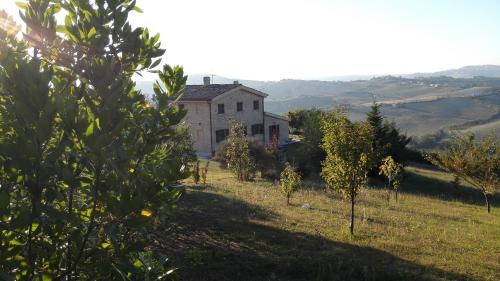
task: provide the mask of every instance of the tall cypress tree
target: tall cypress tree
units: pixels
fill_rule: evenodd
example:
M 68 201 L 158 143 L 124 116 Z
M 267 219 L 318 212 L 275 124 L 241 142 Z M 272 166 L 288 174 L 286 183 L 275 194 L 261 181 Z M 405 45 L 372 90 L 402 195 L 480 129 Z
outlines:
M 372 143 L 372 147 L 375 154 L 375 159 L 374 164 L 370 173 L 370 176 L 378 176 L 378 168 L 385 157 L 391 156 L 398 162 L 405 162 L 406 149 L 406 145 L 410 142 L 411 138 L 407 137 L 405 134 L 401 134 L 395 123 L 386 121 L 381 112 L 381 105 L 374 102 L 373 103 L 367 115 L 366 121 L 373 127 L 374 138 Z

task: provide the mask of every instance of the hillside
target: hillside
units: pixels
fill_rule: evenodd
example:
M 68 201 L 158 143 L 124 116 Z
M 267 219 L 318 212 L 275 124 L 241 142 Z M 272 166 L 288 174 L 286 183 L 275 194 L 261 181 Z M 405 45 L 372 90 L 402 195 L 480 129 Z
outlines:
M 266 101 L 266 110 L 278 114 L 282 114 L 292 109 L 313 107 L 326 109 L 339 106 L 348 106 L 353 119 L 362 119 L 370 104 L 375 100 L 383 105 L 383 112 L 389 120 L 395 121 L 399 127 L 413 136 L 419 136 L 432 133 L 441 129 L 447 129 L 454 126 L 472 123 L 479 120 L 490 119 L 500 113 L 500 78 L 485 77 L 463 78 L 456 78 L 444 76 L 407 78 L 391 76 L 383 76 L 366 80 L 344 81 L 294 80 L 264 81 L 238 80 L 242 84 L 270 94 Z M 460 69 L 457 73 L 482 74 L 495 74 L 498 66 L 471 66 Z M 151 82 L 138 82 L 138 87 L 146 92 L 151 92 Z M 214 76 L 215 83 L 233 83 L 232 79 Z M 188 83 L 199 84 L 201 80 L 201 75 L 190 76 Z M 482 126 L 481 131 L 487 128 L 498 129 L 498 122 L 493 122 L 488 126 Z M 451 72 L 439 72 L 439 74 L 450 74 Z
M 190 180 L 186 181 L 188 189 L 178 204 L 178 212 L 163 246 L 174 254 L 171 262 L 179 267 L 178 273 L 181 280 L 409 280 L 500 280 L 499 264 L 500 246 L 500 218 L 496 204 L 491 215 L 487 213 L 480 193 L 466 186 L 458 190 L 448 183 L 453 179 L 450 175 L 420 167 L 407 167 L 408 176 L 403 183 L 398 202 L 393 199 L 387 203 L 385 190 L 380 187 L 381 183 L 373 183 L 361 193 L 356 207 L 355 236 L 351 238 L 348 231 L 349 213 L 349 204 L 334 193 L 326 193 L 311 182 L 306 182 L 300 191 L 292 196 L 291 206 L 286 206 L 284 197 L 276 185 L 259 179 L 249 183 L 237 183 L 232 174 L 217 167 L 217 163 L 211 162 L 206 185 L 194 185 Z M 306 202 L 310 208 L 302 207 Z

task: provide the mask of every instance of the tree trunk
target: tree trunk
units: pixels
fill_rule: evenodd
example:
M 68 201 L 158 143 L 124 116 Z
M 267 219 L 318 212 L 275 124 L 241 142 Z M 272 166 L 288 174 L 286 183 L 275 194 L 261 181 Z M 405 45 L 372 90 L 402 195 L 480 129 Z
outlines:
M 398 197 L 398 190 L 395 190 L 395 199 L 397 203 Z
M 487 194 L 484 194 L 485 199 L 487 208 L 487 212 L 490 213 L 490 209 L 491 209 L 490 205 L 490 201 Z
M 290 194 L 287 194 L 287 205 L 290 205 Z
M 350 231 L 351 235 L 353 235 L 354 227 L 354 205 L 355 201 L 354 200 L 354 196 L 351 195 L 351 216 Z

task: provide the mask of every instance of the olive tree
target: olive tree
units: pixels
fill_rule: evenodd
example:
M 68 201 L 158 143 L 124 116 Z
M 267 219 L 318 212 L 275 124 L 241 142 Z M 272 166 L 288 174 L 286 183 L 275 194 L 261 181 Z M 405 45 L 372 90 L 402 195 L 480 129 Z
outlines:
M 300 176 L 288 162 L 287 162 L 284 169 L 283 170 L 280 175 L 280 179 L 279 183 L 280 183 L 281 190 L 285 195 L 287 199 L 287 205 L 291 204 L 290 203 L 290 198 L 293 192 L 294 192 L 299 188 L 300 184 Z
M 181 190 L 171 188 L 171 184 L 190 175 L 186 168 L 194 155 L 187 129 L 177 125 L 186 113 L 171 104 L 183 90 L 187 79 L 182 68 L 165 65 L 160 71 L 153 69 L 160 64 L 164 50 L 160 48 L 159 35 L 151 36 L 146 28 L 133 28 L 128 21 L 129 12 L 140 11 L 131 0 L 31 0 L 18 3 L 25 26 L 22 36 L 16 27 L 0 30 L 0 277 L 4 279 L 33 280 L 84 280 L 125 279 L 146 280 L 162 276 L 169 272 L 163 267 L 166 253 L 161 246 L 162 229 L 168 225 L 169 216 Z M 149 103 L 143 93 L 136 89 L 132 77 L 145 71 L 155 71 L 159 76 L 154 88 L 156 104 Z M 57 22 L 59 12 L 66 16 L 64 22 Z M 2 22 L 13 22 L 4 14 L 0 14 Z
M 321 175 L 329 188 L 337 190 L 350 200 L 351 206 L 351 215 L 350 232 L 353 233 L 354 229 L 354 208 L 356 198 L 361 188 L 367 185 L 367 175 L 371 167 L 373 159 L 373 150 L 372 146 L 373 136 L 373 130 L 369 123 L 363 122 L 351 122 L 348 118 L 347 113 L 343 111 L 334 111 L 328 113 L 323 119 L 321 125 L 324 137 L 322 146 L 326 153 L 326 158 L 322 163 L 322 170 Z
M 500 141 L 496 135 L 493 133 L 479 141 L 476 140 L 474 135 L 458 135 L 454 136 L 450 145 L 443 151 L 438 151 L 428 157 L 431 162 L 444 170 L 454 174 L 477 189 L 481 191 L 484 196 L 488 213 L 490 213 L 491 206 L 491 201 L 500 188 Z
M 401 185 L 402 178 L 403 166 L 395 161 L 391 156 L 388 156 L 382 160 L 382 164 L 379 168 L 380 172 L 378 174 L 383 175 L 388 179 L 388 187 L 390 190 L 394 190 L 395 194 L 396 202 L 398 197 L 398 191 Z

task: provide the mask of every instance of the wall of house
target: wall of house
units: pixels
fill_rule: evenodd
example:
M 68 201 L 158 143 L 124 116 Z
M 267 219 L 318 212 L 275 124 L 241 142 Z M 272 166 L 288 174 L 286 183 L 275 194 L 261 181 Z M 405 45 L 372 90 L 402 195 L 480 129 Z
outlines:
M 205 101 L 179 101 L 179 105 L 180 104 L 184 105 L 184 109 L 188 111 L 183 121 L 189 124 L 191 133 L 192 139 L 194 143 L 194 147 L 196 151 L 199 156 L 207 157 L 211 157 L 210 129 L 210 116 L 209 103 Z
M 275 117 L 271 114 L 265 113 L 264 118 L 264 124 L 266 144 L 268 144 L 270 140 L 270 131 L 269 127 L 273 125 L 279 125 L 279 144 L 281 145 L 286 143 L 289 139 L 289 123 L 287 120 L 280 118 Z
M 252 140 L 263 142 L 264 138 L 264 135 L 260 134 L 252 136 L 251 126 L 255 124 L 264 124 L 263 109 L 264 97 L 240 89 L 235 90 L 219 96 L 212 100 L 212 138 L 214 153 L 223 142 L 216 143 L 216 130 L 229 129 L 231 120 L 236 120 L 242 122 L 247 126 L 248 138 Z M 218 104 L 224 104 L 225 114 L 218 114 Z M 237 113 L 237 102 L 243 102 L 243 111 Z M 259 110 L 253 110 L 253 103 L 255 100 L 259 100 Z

